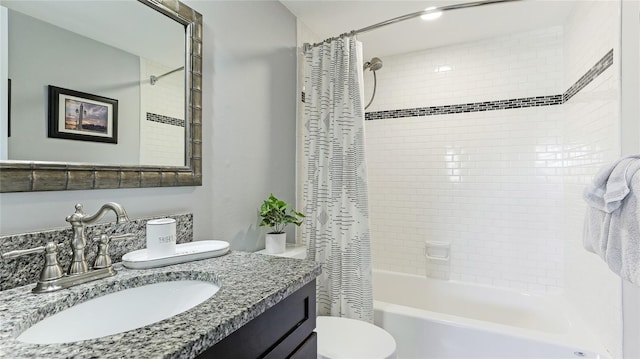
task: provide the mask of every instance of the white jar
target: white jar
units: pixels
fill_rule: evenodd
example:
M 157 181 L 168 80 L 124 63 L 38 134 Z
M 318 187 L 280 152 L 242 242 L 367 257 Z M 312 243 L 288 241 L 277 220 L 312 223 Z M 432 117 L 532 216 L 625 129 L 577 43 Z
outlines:
M 176 250 L 176 220 L 171 218 L 159 219 L 151 220 L 146 223 L 146 239 L 147 253 L 150 258 L 165 257 L 175 254 Z

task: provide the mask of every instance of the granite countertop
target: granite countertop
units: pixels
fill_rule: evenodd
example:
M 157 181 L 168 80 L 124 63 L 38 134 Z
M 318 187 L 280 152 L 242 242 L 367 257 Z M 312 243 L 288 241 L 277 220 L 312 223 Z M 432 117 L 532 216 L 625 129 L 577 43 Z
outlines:
M 33 284 L 0 292 L 0 357 L 25 358 L 41 357 L 108 358 L 134 357 L 155 358 L 193 358 L 289 295 L 317 277 L 321 271 L 321 265 L 311 261 L 233 251 L 221 257 L 153 269 L 135 270 L 124 268 L 119 262 L 113 266 L 119 272 L 115 276 L 47 294 L 31 294 Z M 208 300 L 189 310 L 170 318 L 141 328 L 110 336 L 71 343 L 41 345 L 18 342 L 14 339 L 30 326 L 43 318 L 86 300 L 120 290 L 152 283 L 178 279 L 195 279 L 211 281 L 220 286 L 220 290 Z M 86 325 L 100 325 L 87 318 Z

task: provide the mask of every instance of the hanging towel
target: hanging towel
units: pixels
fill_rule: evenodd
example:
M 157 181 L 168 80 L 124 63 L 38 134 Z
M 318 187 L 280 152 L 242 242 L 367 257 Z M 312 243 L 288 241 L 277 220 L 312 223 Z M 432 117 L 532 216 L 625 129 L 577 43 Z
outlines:
M 597 172 L 592 183 L 585 188 L 583 196 L 588 205 L 585 220 L 583 242 L 585 249 L 599 255 L 608 265 L 611 270 L 625 279 L 640 286 L 640 224 L 639 215 L 640 175 L 636 176 L 640 169 L 640 154 L 623 158 Z

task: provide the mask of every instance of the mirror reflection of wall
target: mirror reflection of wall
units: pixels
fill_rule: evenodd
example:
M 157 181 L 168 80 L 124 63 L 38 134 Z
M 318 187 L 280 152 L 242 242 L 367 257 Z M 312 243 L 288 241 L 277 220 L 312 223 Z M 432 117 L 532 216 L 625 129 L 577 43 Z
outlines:
M 12 90 L 11 136 L 8 142 L 9 160 L 26 160 L 136 164 L 139 156 L 139 122 L 131 120 L 138 118 L 140 93 L 138 80 L 140 68 L 137 56 L 9 9 L 9 77 L 12 81 Z M 119 100 L 118 144 L 110 144 L 53 138 L 47 137 L 48 100 L 47 89 L 48 85 L 84 92 Z
M 2 1 L 8 8 L 8 56 L 2 60 L 8 63 L 8 77 L 11 81 L 11 136 L 7 139 L 4 132 L 0 132 L 2 143 L 8 146 L 3 160 L 43 161 L 127 165 L 185 166 L 185 71 L 178 71 L 160 79 L 154 86 L 150 85 L 150 78 L 184 66 L 184 26 L 138 2 L 14 1 Z M 117 144 L 54 138 L 48 137 L 48 104 L 47 89 L 49 85 L 118 100 L 118 129 Z M 50 12 L 42 9 L 52 6 Z M 92 18 L 96 13 L 99 18 Z
M 165 165 L 182 166 L 185 162 L 185 108 L 184 97 L 174 95 L 183 91 L 184 81 L 184 68 L 172 69 L 141 57 L 140 65 L 141 103 L 140 130 L 141 134 L 140 141 L 140 165 Z M 158 76 L 158 80 L 152 81 L 151 76 Z

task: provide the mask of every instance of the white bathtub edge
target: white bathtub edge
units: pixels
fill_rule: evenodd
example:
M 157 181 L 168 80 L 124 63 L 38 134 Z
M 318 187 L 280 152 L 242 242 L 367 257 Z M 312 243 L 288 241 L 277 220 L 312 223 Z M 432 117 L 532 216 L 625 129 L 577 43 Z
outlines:
M 436 281 L 441 284 L 460 285 L 471 288 L 480 288 L 484 290 L 498 290 L 535 298 L 541 298 L 546 302 L 552 303 L 552 310 L 557 310 L 565 315 L 568 323 L 568 327 L 565 332 L 554 333 L 530 328 L 519 327 L 495 322 L 432 311 L 426 308 L 416 308 L 400 304 L 396 304 L 374 298 L 374 310 L 388 311 L 403 314 L 460 328 L 469 328 L 527 339 L 531 339 L 550 344 L 575 348 L 576 351 L 583 351 L 598 354 L 600 359 L 612 359 L 611 355 L 584 322 L 562 293 L 555 293 L 548 295 L 544 295 L 532 293 L 524 293 L 513 289 L 493 287 L 489 285 L 454 281 L 447 281 L 432 279 L 417 275 L 384 270 L 374 269 L 372 273 L 379 273 L 383 275 L 402 276 L 410 280 L 425 281 Z M 413 286 L 411 290 L 421 286 L 421 284 L 410 282 Z M 404 292 L 403 287 L 394 288 L 399 291 L 390 293 L 397 293 Z M 387 299 L 394 299 L 393 295 Z M 486 292 L 479 292 L 482 293 L 491 294 Z

